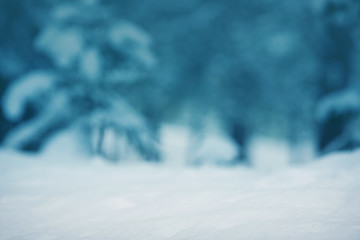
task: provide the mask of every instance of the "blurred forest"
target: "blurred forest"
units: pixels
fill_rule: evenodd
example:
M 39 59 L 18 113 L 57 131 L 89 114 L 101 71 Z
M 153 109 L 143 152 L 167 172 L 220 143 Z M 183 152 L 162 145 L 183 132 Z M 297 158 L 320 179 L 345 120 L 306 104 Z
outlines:
M 29 152 L 40 152 L 55 134 L 70 128 L 79 132 L 78 142 L 90 153 L 115 162 L 127 159 L 131 152 L 148 161 L 166 161 L 163 135 L 168 126 L 183 126 L 178 130 L 171 129 L 175 148 L 181 145 L 180 138 L 187 130 L 186 141 L 188 152 L 182 161 L 193 164 L 201 164 L 207 161 L 223 164 L 251 163 L 251 158 L 259 152 L 266 157 L 273 148 L 271 144 L 256 139 L 270 139 L 285 146 L 289 162 L 306 162 L 306 152 L 322 155 L 337 151 L 356 149 L 360 143 L 360 0 L 280 0 L 276 1 L 264 0 L 249 1 L 241 0 L 187 0 L 179 1 L 151 0 L 145 1 L 115 0 L 1 0 L 0 5 L 0 90 L 2 109 L 0 116 L 0 139 L 2 146 Z

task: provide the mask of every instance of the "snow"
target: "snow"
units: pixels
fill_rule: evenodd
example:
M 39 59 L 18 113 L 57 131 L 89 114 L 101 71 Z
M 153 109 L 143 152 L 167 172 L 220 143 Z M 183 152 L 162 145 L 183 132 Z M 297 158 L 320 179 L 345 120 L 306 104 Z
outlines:
M 151 43 L 151 39 L 148 34 L 141 29 L 135 25 L 129 22 L 123 21 L 114 24 L 111 27 L 109 31 L 109 41 L 113 46 L 115 48 L 127 46 L 125 47 L 132 47 L 127 45 L 132 43 L 132 44 L 136 45 L 136 43 L 148 47 Z
M 48 129 L 52 125 L 66 118 L 68 118 L 71 113 L 69 111 L 69 103 L 66 94 L 61 93 L 54 94 L 52 99 L 47 100 L 49 104 L 41 110 L 43 111 L 41 112 L 33 118 L 25 122 L 14 129 L 9 133 L 8 133 L 3 141 L 3 145 L 10 148 L 20 149 L 26 141 L 36 139 L 37 136 L 42 136 Z M 61 117 L 58 113 L 62 113 Z
M 224 165 L 231 163 L 238 155 L 238 151 L 234 142 L 230 137 L 226 136 L 220 132 L 214 131 L 209 131 L 205 133 L 196 133 L 188 126 L 180 124 L 163 124 L 160 131 L 161 152 L 163 153 L 163 157 L 168 165 L 177 166 L 183 166 L 188 164 L 193 165 L 213 165 L 217 164 Z
M 42 148 L 42 154 L 41 152 L 42 157 L 46 159 L 50 159 L 53 161 L 64 162 L 68 159 L 71 163 L 75 155 L 78 160 L 84 159 L 82 160 L 89 158 L 89 153 L 87 147 L 82 144 L 83 140 L 83 134 L 80 127 L 78 125 L 80 124 L 75 124 L 51 135 Z
M 360 235 L 360 152 L 347 153 L 332 155 L 304 166 L 284 169 L 280 171 L 267 171 L 242 167 L 232 168 L 169 168 L 162 165 L 111 165 L 85 161 L 73 160 L 71 164 L 52 160 L 49 155 L 39 156 L 24 156 L 17 153 L 3 150 L 0 155 L 0 239 L 131 239 L 295 239 L 358 240 Z
M 136 58 L 140 62 L 149 68 L 152 68 L 156 63 L 155 57 L 153 55 L 150 49 L 151 41 L 151 37 L 143 30 L 137 26 L 129 22 L 121 21 L 116 23 L 111 26 L 108 35 L 108 40 L 113 47 L 121 51 L 125 51 Z
M 161 151 L 163 156 L 166 160 L 166 164 L 176 166 L 180 166 L 185 164 L 188 160 L 189 142 L 191 135 L 190 130 L 184 126 L 178 125 L 164 124 L 160 130 L 161 147 L 162 147 Z
M 323 121 L 332 114 L 337 114 L 354 113 L 360 111 L 360 98 L 358 92 L 351 89 L 344 89 L 346 90 L 339 91 L 335 93 L 325 96 L 320 102 L 318 106 L 317 113 L 317 121 Z
M 257 136 L 252 138 L 249 144 L 250 145 L 249 149 L 249 153 L 252 163 L 256 168 L 267 169 L 277 169 L 286 167 L 289 163 L 291 156 L 291 149 L 289 145 L 286 141 L 277 139 L 270 138 L 270 137 Z
M 84 50 L 84 51 L 81 57 L 80 64 L 80 72 L 87 78 L 85 79 L 94 80 L 99 79 L 101 75 L 102 65 L 101 67 L 102 61 L 100 54 L 98 50 L 94 48 L 89 48 L 91 49 Z
M 216 164 L 229 163 L 235 159 L 238 155 L 238 151 L 235 143 L 230 137 L 218 134 L 210 133 L 204 136 L 202 141 L 195 151 L 194 163 L 200 163 L 204 164 L 205 163 Z
M 67 69 L 73 66 L 78 57 L 82 51 L 85 43 L 83 38 L 79 30 L 75 29 L 60 29 L 55 26 L 50 26 L 43 30 L 36 40 L 35 47 L 49 56 L 53 61 L 57 67 Z
M 47 92 L 51 91 L 57 76 L 53 72 L 45 70 L 37 70 L 29 73 L 12 82 L 6 90 L 2 100 L 3 110 L 6 118 L 12 121 L 18 121 L 23 116 L 25 109 L 27 103 L 40 95 L 40 96 Z

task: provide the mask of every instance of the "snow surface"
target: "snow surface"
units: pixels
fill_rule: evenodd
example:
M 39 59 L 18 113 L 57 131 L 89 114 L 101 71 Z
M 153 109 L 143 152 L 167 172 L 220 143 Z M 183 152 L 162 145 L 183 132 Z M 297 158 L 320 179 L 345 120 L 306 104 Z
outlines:
M 40 240 L 63 239 L 217 239 L 317 239 L 334 239 L 360 240 L 360 152 L 332 155 L 302 167 L 290 168 L 280 171 L 265 171 L 242 167 L 232 168 L 177 168 L 160 165 L 109 165 L 105 163 L 75 160 L 71 164 L 67 161 L 61 162 L 53 160 L 48 155 L 40 156 L 25 156 L 3 150 L 0 154 L 0 239 Z

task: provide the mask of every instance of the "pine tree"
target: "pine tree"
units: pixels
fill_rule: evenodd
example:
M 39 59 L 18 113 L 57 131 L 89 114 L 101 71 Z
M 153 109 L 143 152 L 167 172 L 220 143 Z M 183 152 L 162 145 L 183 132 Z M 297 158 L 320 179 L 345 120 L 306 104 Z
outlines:
M 94 1 L 72 1 L 55 4 L 52 14 L 52 18 L 35 39 L 35 48 L 50 58 L 54 68 L 38 70 L 30 72 L 16 80 L 8 87 L 3 99 L 3 108 L 8 119 L 18 121 L 23 115 L 28 106 L 35 107 L 37 114 L 28 121 L 22 123 L 7 135 L 4 143 L 9 146 L 21 149 L 40 148 L 50 134 L 67 126 L 71 125 L 81 128 L 88 141 L 87 145 L 92 153 L 110 160 L 117 160 L 122 157 L 127 157 L 118 152 L 120 139 L 122 139 L 144 157 L 150 160 L 159 158 L 154 132 L 151 128 L 145 116 L 139 110 L 141 106 L 133 106 L 131 99 L 143 97 L 141 96 L 130 96 L 134 89 L 141 88 L 144 82 L 151 81 L 151 71 L 156 63 L 154 56 L 151 50 L 151 40 L 147 33 L 134 24 L 120 19 L 103 6 Z

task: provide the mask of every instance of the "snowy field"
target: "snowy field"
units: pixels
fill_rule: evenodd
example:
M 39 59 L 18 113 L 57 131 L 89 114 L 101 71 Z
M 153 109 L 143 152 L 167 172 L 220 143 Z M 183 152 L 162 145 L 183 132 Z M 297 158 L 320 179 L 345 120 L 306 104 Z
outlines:
M 231 168 L 176 168 L 153 165 L 134 166 L 121 164 L 117 166 L 100 163 L 79 162 L 75 163 L 56 163 L 37 157 L 25 156 L 3 151 L 0 155 L 0 240 L 115 239 L 207 239 L 257 239 L 262 240 L 269 239 L 284 240 L 293 239 L 356 240 L 360 239 L 360 152 L 333 155 L 301 167 L 291 168 L 276 171 L 254 170 L 245 167 Z

